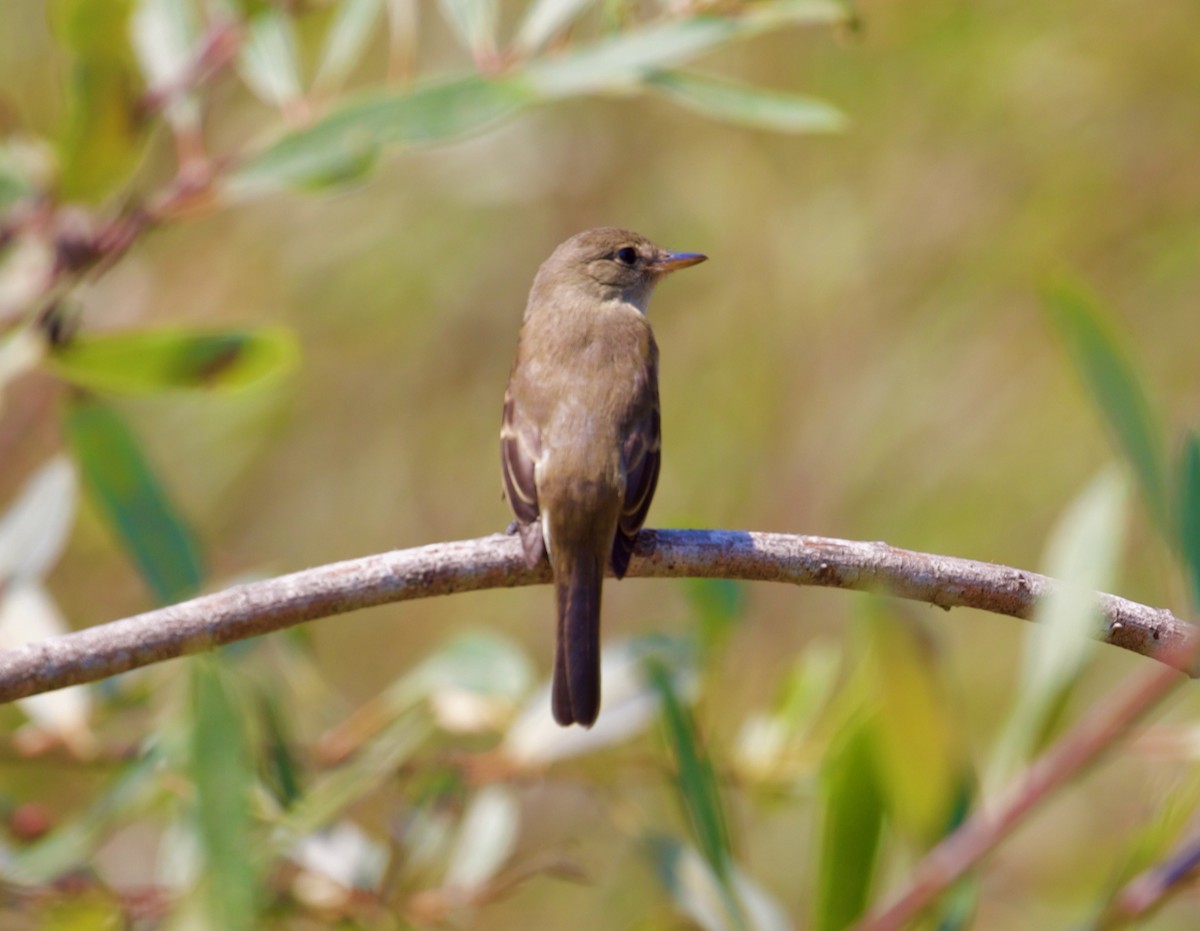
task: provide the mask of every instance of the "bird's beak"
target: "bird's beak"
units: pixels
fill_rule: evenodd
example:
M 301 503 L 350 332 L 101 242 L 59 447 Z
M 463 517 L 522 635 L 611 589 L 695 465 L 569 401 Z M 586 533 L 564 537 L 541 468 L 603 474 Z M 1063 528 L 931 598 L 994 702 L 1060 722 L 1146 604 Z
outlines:
M 651 267 L 656 274 L 664 275 L 677 270 L 698 264 L 706 260 L 707 256 L 699 253 L 663 252 L 656 259 Z

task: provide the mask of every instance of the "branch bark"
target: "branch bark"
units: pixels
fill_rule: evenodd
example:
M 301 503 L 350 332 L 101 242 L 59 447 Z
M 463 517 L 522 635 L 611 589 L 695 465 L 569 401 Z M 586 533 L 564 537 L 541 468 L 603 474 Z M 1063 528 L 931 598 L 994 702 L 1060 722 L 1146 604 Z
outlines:
M 0 703 L 93 680 L 321 618 L 382 604 L 453 593 L 550 582 L 550 567 L 526 568 L 517 537 L 494 535 L 472 540 L 433 544 L 340 562 L 248 584 L 70 634 L 0 652 Z M 883 543 L 753 532 L 704 530 L 643 530 L 627 575 L 644 578 L 698 577 L 780 582 L 876 592 L 944 607 L 967 607 L 1027 619 L 1055 582 L 1046 576 L 1000 565 L 899 549 Z M 1200 629 L 1165 611 L 1107 594 L 1096 595 L 1105 623 L 1099 639 L 1195 675 L 1195 670 L 1180 658 L 1200 655 Z

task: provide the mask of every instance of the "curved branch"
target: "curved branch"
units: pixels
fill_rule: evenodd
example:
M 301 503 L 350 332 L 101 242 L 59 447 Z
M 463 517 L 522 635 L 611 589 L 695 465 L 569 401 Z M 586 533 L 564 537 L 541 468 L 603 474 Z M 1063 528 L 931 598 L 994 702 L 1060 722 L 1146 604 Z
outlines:
M 248 584 L 59 637 L 0 652 L 0 703 L 71 685 L 99 680 L 125 671 L 324 617 L 382 604 L 461 592 L 550 582 L 550 567 L 526 568 L 517 537 L 494 535 L 472 540 L 436 544 L 345 561 Z M 904 550 L 881 543 L 768 533 L 704 530 L 645 530 L 640 533 L 628 576 L 645 578 L 700 577 L 783 582 L 876 592 L 950 608 L 969 607 L 1026 619 L 1054 584 L 1049 577 L 1000 565 Z M 1096 596 L 1105 619 L 1101 640 L 1176 667 L 1200 651 L 1200 629 L 1169 613 L 1107 594 Z

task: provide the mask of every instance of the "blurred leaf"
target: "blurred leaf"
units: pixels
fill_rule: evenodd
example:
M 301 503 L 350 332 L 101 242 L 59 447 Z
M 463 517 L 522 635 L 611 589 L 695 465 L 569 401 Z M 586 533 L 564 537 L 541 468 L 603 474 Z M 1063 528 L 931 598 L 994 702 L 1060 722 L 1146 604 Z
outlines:
M 463 816 L 443 884 L 445 887 L 463 891 L 469 895 L 472 891 L 481 890 L 493 879 L 515 849 L 520 823 L 520 809 L 511 788 L 501 785 L 484 786 L 472 799 Z
M 1200 439 L 1195 432 L 1189 432 L 1185 437 L 1181 458 L 1179 499 L 1180 505 L 1181 541 L 1185 567 L 1191 583 L 1193 604 L 1200 605 Z
M 837 643 L 830 641 L 817 641 L 810 644 L 794 663 L 775 708 L 770 714 L 753 715 L 744 722 L 738 736 L 735 752 L 739 770 L 754 779 L 790 779 L 796 775 L 795 767 L 807 765 L 799 759 L 804 756 L 803 741 L 812 729 L 834 693 L 842 663 L 842 652 Z
M 1065 512 L 1050 535 L 1044 560 L 1046 573 L 1058 581 L 1050 595 L 1037 606 L 1033 625 L 1026 630 L 1023 665 L 1016 706 L 997 745 L 993 762 L 988 774 L 987 793 L 998 792 L 1020 764 L 1038 749 L 1096 646 L 1093 639 L 1105 623 L 1095 601 L 1095 592 L 1108 590 L 1113 579 L 1124 536 L 1128 488 L 1119 470 L 1110 467 L 1092 481 Z
M 0 650 L 10 649 L 27 643 L 37 643 L 69 632 L 69 628 L 57 605 L 41 583 L 30 578 L 0 583 Z M 51 734 L 79 758 L 86 758 L 93 753 L 96 743 L 91 727 L 92 708 L 91 693 L 86 685 L 77 685 L 19 699 L 17 703 L 40 732 Z
M 365 48 L 377 31 L 377 26 L 384 7 L 385 0 L 342 0 L 326 33 L 315 81 L 317 87 L 325 91 L 335 90 L 344 82 L 359 61 Z
M 56 167 L 53 149 L 46 140 L 16 132 L 8 132 L 0 141 L 0 211 L 6 211 L 19 201 L 34 197 L 49 187 Z M 0 244 L 0 257 L 5 252 L 4 246 Z
M 911 837 L 927 848 L 948 830 L 965 774 L 965 752 L 960 742 L 957 725 L 948 709 L 954 706 L 942 687 L 940 672 L 928 650 L 911 627 L 889 615 L 885 603 L 877 599 L 863 599 L 869 642 L 865 680 L 875 693 L 877 710 L 871 717 L 878 779 L 890 816 Z
M 689 579 L 684 582 L 691 603 L 698 616 L 699 625 L 698 638 L 702 652 L 708 654 L 727 639 L 733 628 L 744 617 L 746 597 L 746 587 L 744 583 L 723 579 Z
M 76 398 L 68 405 L 65 426 L 67 437 L 90 497 L 133 559 L 159 603 L 170 604 L 191 596 L 200 588 L 204 573 L 199 546 L 186 522 L 174 509 L 143 456 L 134 436 L 112 410 L 95 399 Z
M 285 136 L 241 167 L 228 181 L 226 192 L 235 199 L 262 194 L 288 187 L 336 182 L 368 167 L 378 149 L 389 146 L 451 140 L 482 129 L 530 104 L 534 98 L 522 83 L 511 79 L 490 81 L 473 75 L 424 85 L 407 90 L 373 95 L 342 107 L 311 126 Z
M 730 914 L 740 927 L 745 924 L 730 881 L 732 848 L 721 800 L 718 780 L 693 719 L 677 695 L 668 669 L 654 657 L 646 660 L 646 675 L 661 699 L 663 725 L 675 766 L 675 781 L 679 799 L 692 831 L 693 837 L 723 889 L 730 908 Z
M 532 672 L 528 658 L 511 640 L 490 632 L 473 632 L 457 637 L 410 671 L 397 679 L 375 698 L 365 703 L 343 722 L 321 737 L 321 751 L 326 757 L 339 760 L 349 756 L 381 729 L 418 705 L 428 701 L 433 707 L 439 724 L 445 729 L 470 732 L 494 728 L 498 721 L 506 718 L 512 707 L 529 688 Z
M 562 98 L 612 89 L 625 85 L 635 85 L 649 72 L 686 61 L 733 38 L 740 31 L 736 19 L 717 17 L 693 17 L 646 27 L 573 49 L 567 53 L 531 61 L 524 72 L 539 93 L 549 98 Z
M 447 22 L 464 45 L 478 61 L 494 55 L 496 48 L 495 36 L 497 23 L 497 0 L 439 0 L 439 6 Z
M 672 670 L 675 691 L 691 700 L 695 693 L 694 658 L 688 644 L 641 639 L 611 643 L 601 651 L 603 688 L 601 712 L 597 723 L 590 729 L 576 728 L 564 729 L 555 722 L 550 712 L 550 685 L 548 681 L 527 701 L 525 709 L 509 728 L 500 749 L 517 766 L 535 767 L 597 751 L 626 741 L 647 729 L 660 714 L 660 696 L 644 674 L 643 658 L 651 651 Z
M 204 331 L 182 328 L 147 330 L 78 337 L 53 351 L 48 358 L 52 368 L 61 378 L 91 390 L 127 394 L 152 394 L 173 389 L 239 389 L 293 369 L 299 352 L 293 332 L 283 327 L 262 327 L 254 330 Z
M 1117 444 L 1134 470 L 1151 515 L 1168 539 L 1174 541 L 1161 430 L 1142 388 L 1142 380 L 1129 360 L 1111 323 L 1100 311 L 1097 301 L 1077 284 L 1063 282 L 1047 290 L 1045 304 L 1048 314 L 1094 402 L 1104 417 Z
M 823 101 L 697 74 L 673 71 L 651 73 L 646 80 L 648 86 L 674 102 L 702 115 L 744 126 L 787 133 L 839 132 L 845 129 L 848 122 L 842 111 Z
M 178 87 L 184 79 L 193 61 L 200 30 L 195 8 L 191 0 L 138 0 L 132 19 L 131 40 L 145 81 L 155 92 Z M 177 128 L 197 125 L 200 118 L 200 110 L 194 94 L 177 94 L 167 106 L 165 114 L 169 122 Z
M 59 140 L 60 165 L 59 186 L 63 199 L 93 201 L 101 199 L 129 175 L 135 166 L 143 144 L 142 122 L 139 112 L 142 91 L 128 43 L 128 27 L 132 0 L 55 0 L 52 19 L 56 37 L 70 54 L 67 114 Z
M 388 865 L 388 850 L 384 845 L 374 840 L 353 822 L 341 821 L 328 828 L 303 838 L 288 855 L 304 871 L 328 878 L 347 890 L 361 889 L 375 892 L 379 889 Z
M 299 68 L 297 44 L 293 21 L 282 9 L 268 6 L 251 19 L 241 48 L 239 59 L 239 70 L 244 81 L 257 96 L 266 103 L 286 109 L 300 99 L 303 94 Z
M 867 716 L 853 715 L 836 736 L 823 763 L 820 781 L 823 815 L 813 925 L 817 931 L 841 931 L 862 915 L 866 907 L 878 856 L 883 824 L 884 801 L 874 763 L 873 735 L 875 728 Z
M 537 51 L 596 1 L 594 0 L 532 0 L 527 7 L 513 43 L 514 50 L 522 57 L 526 57 Z
M 1183 775 L 1147 813 L 1148 821 L 1137 826 L 1130 838 L 1122 843 L 1124 854 L 1112 875 L 1105 880 L 1106 890 L 1105 899 L 1110 902 L 1124 886 L 1138 875 L 1167 858 L 1190 827 L 1194 830 L 1195 815 L 1200 803 L 1200 774 L 1193 769 Z M 1098 922 L 1094 927 L 1108 927 Z
M 0 586 L 11 579 L 40 579 L 45 577 L 58 561 L 74 522 L 78 498 L 75 473 L 69 459 L 62 454 L 53 458 L 28 480 L 0 520 Z
M 263 779 L 283 809 L 290 808 L 302 795 L 300 775 L 302 768 L 292 748 L 299 745 L 291 739 L 291 728 L 280 697 L 274 689 L 262 689 L 259 697 L 261 716 L 265 731 L 265 771 Z
M 327 773 L 308 787 L 307 791 L 281 819 L 278 826 L 283 840 L 290 844 L 331 824 L 343 809 L 391 777 L 399 766 L 409 759 L 433 731 L 424 715 L 407 714 L 392 723 L 362 748 L 359 753 L 344 765 Z
M 527 64 L 525 73 L 537 91 L 548 98 L 559 98 L 635 86 L 650 73 L 679 65 L 717 46 L 786 26 L 834 23 L 847 20 L 847 10 L 841 4 L 824 0 L 781 0 L 781 2 L 746 5 L 737 16 L 694 16 L 634 29 L 558 55 L 549 55 Z
M 204 878 L 207 909 L 215 927 L 236 931 L 257 927 L 259 872 L 258 844 L 252 830 L 250 800 L 255 781 L 254 765 L 246 729 L 247 704 L 218 655 L 194 657 L 190 662 L 192 723 L 191 730 L 190 775 L 195 786 L 197 827 L 205 864 Z
M 650 837 L 646 843 L 647 851 L 663 884 L 675 905 L 705 931 L 734 931 L 741 928 L 748 928 L 754 931 L 788 931 L 792 927 L 783 908 L 759 886 L 747 877 L 735 864 L 731 864 L 731 881 L 742 910 L 739 917 L 730 914 L 722 885 L 706 861 L 695 848 L 668 837 Z
M 165 793 L 161 785 L 162 755 L 158 750 L 150 750 L 134 762 L 123 767 L 113 784 L 97 798 L 82 815 L 54 830 L 44 838 L 5 857 L 0 857 L 0 875 L 7 881 L 19 885 L 42 886 L 90 863 L 110 831 L 129 822 L 136 815 L 146 810 Z

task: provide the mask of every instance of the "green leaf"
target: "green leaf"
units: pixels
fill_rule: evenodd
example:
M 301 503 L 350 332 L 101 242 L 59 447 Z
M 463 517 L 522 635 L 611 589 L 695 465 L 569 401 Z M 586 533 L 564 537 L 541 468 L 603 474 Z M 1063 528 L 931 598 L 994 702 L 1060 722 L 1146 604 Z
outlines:
M 97 201 L 126 179 L 137 163 L 144 140 L 143 125 L 139 112 L 142 90 L 128 42 L 128 24 L 132 5 L 130 0 L 59 0 L 53 5 L 55 35 L 70 54 L 67 79 L 68 97 L 65 121 L 58 140 L 60 163 L 59 188 L 64 199 Z
M 780 2 L 746 5 L 738 16 L 697 16 L 660 23 L 626 32 L 573 50 L 565 54 L 541 58 L 527 65 L 525 73 L 539 93 L 549 98 L 559 98 L 635 86 L 651 73 L 679 65 L 717 46 L 787 26 L 834 23 L 847 20 L 847 11 L 843 5 L 826 0 L 784 0 Z
M 692 73 L 666 71 L 649 74 L 646 80 L 648 86 L 670 100 L 702 115 L 744 126 L 786 133 L 838 132 L 846 128 L 848 120 L 838 109 L 820 100 L 766 89 Z
M 282 327 L 265 327 L 254 330 L 200 331 L 184 328 L 160 329 L 77 337 L 52 352 L 47 361 L 52 370 L 66 381 L 91 390 L 135 395 L 154 394 L 169 390 L 245 388 L 265 378 L 281 375 L 294 367 L 299 350 L 292 332 Z
M 376 33 L 376 28 L 384 6 L 384 0 L 342 0 L 326 33 L 315 83 L 320 90 L 331 91 L 340 86 L 358 62 L 364 49 Z
M 250 802 L 256 776 L 246 728 L 247 704 L 219 655 L 195 657 L 191 662 L 192 723 L 189 768 L 196 792 L 196 824 L 205 863 L 204 878 L 205 901 L 213 926 L 236 931 L 257 927 L 259 858 L 254 855 L 260 845 L 252 829 Z
M 290 187 L 309 186 L 341 180 L 368 167 L 379 149 L 390 146 L 446 141 L 477 132 L 518 111 L 536 98 L 523 83 L 512 79 L 491 81 L 472 75 L 419 86 L 403 91 L 371 95 L 335 111 L 308 128 L 286 135 L 247 163 L 229 179 L 225 192 L 237 200 Z
M 497 7 L 496 0 L 439 0 L 439 6 L 445 19 L 455 33 L 478 62 L 495 54 L 496 49 L 495 36 L 497 24 Z
M 660 697 L 663 723 L 675 765 L 676 789 L 696 842 L 722 887 L 731 915 L 740 917 L 740 909 L 731 881 L 732 848 L 720 796 L 719 784 L 711 762 L 706 753 L 696 725 L 676 692 L 670 671 L 660 660 L 650 657 L 644 662 L 648 678 Z
M 884 801 L 874 764 L 873 727 L 868 715 L 856 715 L 851 717 L 835 737 L 822 766 L 819 785 L 823 811 L 813 926 L 818 931 L 842 931 L 865 912 L 878 857 L 883 823 Z
M 538 50 L 595 2 L 595 0 L 534 0 L 527 7 L 514 41 L 514 50 L 522 57 L 526 57 Z
M 1200 605 L 1200 439 L 1195 432 L 1189 432 L 1185 439 L 1181 456 L 1179 500 L 1180 504 L 1181 543 L 1185 566 L 1192 588 L 1193 605 Z
M 65 422 L 67 438 L 90 498 L 135 562 L 144 580 L 161 604 L 170 604 L 193 595 L 199 589 L 204 575 L 200 547 L 187 524 L 171 504 L 144 457 L 134 436 L 113 410 L 96 399 L 76 398 L 67 407 Z
M 869 644 L 864 682 L 874 691 L 877 710 L 871 718 L 879 784 L 887 803 L 887 811 L 895 823 L 922 846 L 930 846 L 948 830 L 965 776 L 965 753 L 951 708 L 954 704 L 941 686 L 940 673 L 927 647 L 913 628 L 888 614 L 884 601 L 873 599 L 864 601 Z
M 539 93 L 549 98 L 561 98 L 617 88 L 623 85 L 635 85 L 650 72 L 686 61 L 729 40 L 739 33 L 737 20 L 721 17 L 694 17 L 632 31 L 575 49 L 566 54 L 543 58 L 529 64 L 524 72 Z
M 1125 478 L 1112 467 L 1094 479 L 1065 512 L 1050 536 L 1044 561 L 1046 572 L 1058 582 L 1050 594 L 1037 607 L 1033 625 L 1026 630 L 1024 657 L 1017 704 L 998 743 L 987 781 L 988 794 L 998 792 L 1020 764 L 1036 751 L 1064 705 L 1096 645 L 1093 639 L 1104 623 L 1093 594 L 1111 587 L 1124 535 L 1128 492 Z
M 690 600 L 698 616 L 699 640 L 702 650 L 710 652 L 726 639 L 744 615 L 746 596 L 745 583 L 722 579 L 691 579 L 684 582 Z
M 239 57 L 239 70 L 243 79 L 253 92 L 266 103 L 283 108 L 289 107 L 302 96 L 302 89 L 294 24 L 289 16 L 278 8 L 268 7 L 250 20 Z
M 1142 381 L 1124 352 L 1112 324 L 1101 312 L 1097 301 L 1080 286 L 1073 283 L 1060 283 L 1047 290 L 1045 304 L 1048 314 L 1094 402 L 1104 417 L 1116 443 L 1134 470 L 1151 516 L 1168 539 L 1174 540 L 1161 430 L 1142 388 Z

